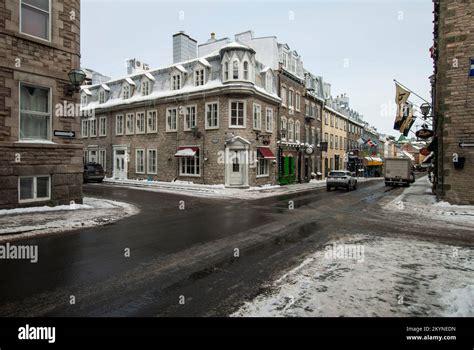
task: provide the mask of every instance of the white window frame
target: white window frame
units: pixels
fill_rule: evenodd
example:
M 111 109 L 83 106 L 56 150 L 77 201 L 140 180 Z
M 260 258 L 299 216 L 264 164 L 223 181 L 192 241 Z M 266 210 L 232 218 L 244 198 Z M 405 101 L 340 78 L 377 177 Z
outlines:
M 270 70 L 268 72 L 267 70 L 265 83 L 266 85 L 266 90 L 271 93 L 275 92 L 274 91 L 273 86 L 273 75 Z
M 229 68 L 229 63 L 227 60 L 225 63 L 224 61 L 223 74 L 223 81 L 228 81 L 230 76 L 229 73 L 230 75 Z
M 145 174 L 145 170 L 146 163 L 145 158 L 146 152 L 145 154 L 145 149 L 141 148 L 137 148 L 135 151 L 135 173 L 138 174 Z M 139 163 L 139 157 L 138 154 L 141 153 L 142 155 L 141 162 Z M 139 171 L 139 164 L 140 164 L 143 168 L 143 171 Z
M 135 113 L 135 134 L 145 134 L 146 130 L 146 124 L 147 120 L 146 119 L 146 115 L 145 111 L 140 111 Z M 140 128 L 139 129 L 139 124 L 142 127 Z
M 25 203 L 36 202 L 47 201 L 51 199 L 51 175 L 34 175 L 32 176 L 22 176 L 18 177 L 18 203 Z M 21 179 L 23 179 L 24 178 L 33 178 L 33 198 L 31 199 L 21 199 Z M 38 198 L 37 195 L 37 179 L 40 177 L 47 177 L 48 179 L 48 197 L 42 197 Z
M 157 110 L 149 110 L 148 112 L 147 110 L 146 131 L 148 133 L 157 133 L 158 131 L 158 114 Z M 154 119 L 154 129 L 151 129 L 150 126 L 150 120 L 153 119 Z
M 189 125 L 188 121 L 189 115 L 189 110 L 194 109 L 194 123 L 194 127 L 196 127 L 198 123 L 197 116 L 197 105 L 195 104 L 193 105 L 188 105 L 184 107 L 185 112 L 184 119 L 184 131 L 191 131 L 193 127 L 193 126 Z
M 141 83 L 141 92 L 142 96 L 146 96 L 150 94 L 151 91 L 150 86 L 151 88 L 151 83 L 148 78 L 144 77 Z
M 103 166 L 104 172 L 106 171 L 106 149 L 101 148 L 101 149 L 98 150 L 98 159 L 97 163 Z
M 92 118 L 88 120 L 90 120 L 90 124 L 89 137 L 97 137 L 97 118 Z
M 229 100 L 229 128 L 246 128 L 247 110 L 247 102 L 248 101 L 244 100 L 232 99 L 234 100 Z M 232 103 L 242 103 L 243 105 L 243 125 L 232 125 Z
M 125 82 L 122 86 L 122 99 L 124 99 L 125 100 L 130 98 L 131 96 L 131 88 L 130 84 L 126 83 Z
M 88 96 L 84 91 L 81 95 L 81 107 L 83 107 L 87 106 L 88 102 Z
M 180 157 L 179 164 L 179 174 L 180 176 L 193 177 L 201 177 L 201 169 L 200 158 L 201 158 L 199 153 L 195 153 L 197 154 L 193 157 Z M 194 164 L 194 167 L 195 171 L 198 167 L 199 171 L 200 172 L 189 173 L 181 171 L 183 170 L 183 164 L 181 163 L 190 161 L 193 160 Z M 187 169 L 186 165 L 184 169 Z
M 176 90 L 180 90 L 182 87 L 182 80 L 183 78 L 181 73 L 173 73 L 171 76 L 171 90 L 176 91 Z
M 105 103 L 106 101 L 106 93 L 103 89 L 99 90 L 98 97 L 98 103 L 101 104 Z
M 52 34 L 52 2 L 53 1 L 49 0 L 48 4 L 49 8 L 49 11 L 46 11 L 35 6 L 28 4 L 25 3 L 24 5 L 30 8 L 32 8 L 38 11 L 49 14 L 48 15 L 48 38 L 44 38 L 31 34 L 27 33 L 22 30 L 22 10 L 23 0 L 19 0 L 19 32 L 23 35 L 24 35 L 40 40 L 48 42 L 51 42 Z
M 206 82 L 206 70 L 204 67 L 200 66 L 198 66 L 194 71 L 194 86 L 201 86 L 205 84 Z
M 20 81 L 18 85 L 19 96 L 18 103 L 18 140 L 21 141 L 35 142 L 36 141 L 52 141 L 52 87 L 35 84 L 32 84 L 25 82 Z M 49 116 L 48 129 L 48 135 L 47 139 L 27 139 L 29 138 L 21 139 L 21 116 L 22 112 L 30 114 L 34 114 L 40 116 Z M 21 89 L 22 85 L 29 86 L 34 88 L 47 89 L 48 91 L 48 106 L 49 112 L 37 112 L 24 110 L 21 110 Z
M 156 175 L 157 173 L 157 149 L 155 148 L 153 149 L 147 149 L 147 162 L 146 166 L 147 170 L 147 174 L 149 174 Z M 150 165 L 152 165 L 151 160 L 154 160 L 154 169 L 150 170 Z M 149 153 L 154 152 L 154 157 L 151 157 Z
M 293 119 L 289 119 L 288 121 L 287 136 L 289 142 L 293 142 L 294 140 L 294 130 L 295 124 Z
M 288 91 L 288 98 L 287 102 L 289 110 L 290 109 L 294 109 L 294 99 L 295 93 L 293 88 L 289 88 Z
M 280 125 L 281 131 L 284 130 L 285 130 L 285 134 L 284 138 L 282 135 L 281 139 L 284 141 L 286 141 L 288 137 L 288 121 L 286 117 L 284 116 L 283 116 L 279 119 L 281 119 L 280 124 L 281 122 L 281 127 Z
M 297 91 L 295 94 L 295 107 L 296 111 L 300 111 L 301 109 L 301 93 Z
M 88 138 L 89 136 L 89 120 L 87 119 L 82 119 L 81 124 L 81 134 L 82 138 Z
M 209 102 L 205 104 L 205 129 L 210 130 L 215 129 L 219 129 L 219 101 L 212 101 L 214 102 Z M 213 105 L 212 106 L 216 105 L 216 112 L 215 110 L 216 116 L 216 125 L 209 125 L 208 112 L 209 114 L 209 106 Z
M 240 76 L 240 65 L 238 60 L 236 59 L 235 58 L 232 62 L 232 79 L 235 80 L 239 80 Z M 235 73 L 237 72 L 237 78 L 235 74 Z M 237 70 L 234 68 L 237 67 Z
M 301 124 L 299 120 L 297 120 L 295 121 L 295 125 L 294 136 L 295 142 L 300 142 L 301 140 Z
M 125 127 L 125 118 L 124 114 L 119 114 L 115 116 L 115 135 L 124 135 Z M 121 131 L 119 131 L 119 124 L 120 126 L 119 120 L 121 117 Z
M 269 169 L 269 160 L 264 158 L 259 155 L 257 158 L 257 168 L 256 177 L 258 178 L 269 177 L 270 172 Z M 264 165 L 264 171 L 262 174 L 261 169 L 261 163 L 265 164 Z
M 260 104 L 253 103 L 253 117 L 252 119 L 253 123 L 252 123 L 254 131 L 255 130 L 261 130 L 262 128 L 262 108 Z
M 166 109 L 166 132 L 177 132 L 178 126 L 178 108 L 176 107 L 171 107 Z M 171 128 L 170 119 L 171 115 L 171 111 L 174 111 L 175 115 L 175 128 Z
M 266 108 L 266 131 L 270 133 L 274 132 L 273 131 L 274 119 L 274 112 L 273 108 Z
M 107 117 L 105 116 L 100 116 L 99 119 L 99 124 L 98 131 L 99 137 L 102 137 L 107 136 Z M 103 130 L 102 128 L 103 125 Z
M 281 86 L 280 90 L 281 100 L 281 104 L 283 107 L 287 107 L 287 90 L 286 86 Z
M 135 131 L 135 113 L 126 113 L 125 116 L 125 134 L 128 135 L 134 135 Z M 131 128 L 128 127 L 129 123 L 128 122 L 130 118 L 131 122 L 131 124 L 130 122 Z
M 248 61 L 246 60 L 245 59 L 242 65 L 242 67 L 243 73 L 242 71 L 243 79 L 246 80 L 250 80 L 250 65 Z

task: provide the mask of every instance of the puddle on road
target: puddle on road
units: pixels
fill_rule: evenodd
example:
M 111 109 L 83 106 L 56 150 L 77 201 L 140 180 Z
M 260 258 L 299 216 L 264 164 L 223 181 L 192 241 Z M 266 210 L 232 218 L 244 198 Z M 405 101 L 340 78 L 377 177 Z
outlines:
M 459 247 L 430 242 L 390 238 L 375 238 L 368 236 L 356 236 L 346 240 L 328 243 L 326 248 L 311 255 L 300 265 L 283 276 L 272 285 L 273 292 L 262 295 L 247 303 L 231 316 L 305 316 L 320 317 L 359 316 L 474 316 L 474 248 Z M 351 250 L 339 250 L 339 255 L 335 253 L 331 256 L 328 252 L 336 252 L 340 247 L 363 248 L 363 261 L 356 261 L 356 255 L 351 255 Z

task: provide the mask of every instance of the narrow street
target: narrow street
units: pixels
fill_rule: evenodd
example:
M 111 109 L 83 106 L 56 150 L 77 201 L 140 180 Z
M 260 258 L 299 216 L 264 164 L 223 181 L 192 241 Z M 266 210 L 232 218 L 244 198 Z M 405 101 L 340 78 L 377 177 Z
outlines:
M 303 193 L 251 201 L 213 200 L 94 184 L 85 186 L 86 195 L 130 202 L 141 208 L 140 214 L 106 226 L 75 231 L 65 234 L 21 241 L 25 245 L 39 245 L 39 261 L 35 265 L 19 261 L 2 261 L 0 300 L 0 316 L 228 316 L 237 310 L 244 302 L 264 293 L 272 281 L 301 263 L 307 255 L 321 249 L 330 241 L 352 236 L 391 237 L 406 240 L 408 245 L 413 239 L 464 247 L 474 245 L 474 232 L 466 227 L 448 227 L 416 218 L 417 213 L 401 214 L 387 212 L 381 208 L 398 196 L 404 190 L 386 188 L 381 180 L 358 185 L 356 192 L 336 191 L 326 192 L 325 188 Z M 130 250 L 130 257 L 125 257 L 126 248 Z M 70 304 L 71 296 L 75 297 L 75 304 Z M 294 203 L 294 210 L 288 209 Z

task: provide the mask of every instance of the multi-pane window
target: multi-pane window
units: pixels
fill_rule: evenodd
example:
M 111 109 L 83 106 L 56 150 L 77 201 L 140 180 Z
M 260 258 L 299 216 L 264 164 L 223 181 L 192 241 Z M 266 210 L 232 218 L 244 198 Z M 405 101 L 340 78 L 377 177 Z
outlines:
M 328 142 L 328 133 L 324 133 L 324 138 L 323 142 Z
M 24 84 L 22 83 L 20 87 L 20 140 L 49 140 L 51 136 L 51 119 L 50 96 L 50 89 Z
M 307 126 L 305 126 L 305 143 L 310 143 L 309 127 Z
M 145 132 L 145 112 L 137 112 L 136 115 L 136 131 L 135 129 L 136 134 L 144 134 Z
M 294 139 L 294 122 L 291 118 L 288 122 L 288 141 L 292 142 Z
M 294 104 L 294 99 L 293 101 L 294 95 L 294 91 L 291 89 L 289 89 L 288 94 L 288 106 L 290 109 L 293 108 Z
M 180 160 L 180 175 L 200 176 L 200 163 L 199 150 L 194 157 L 181 157 Z
M 125 99 L 126 99 L 130 98 L 130 87 L 127 83 L 123 85 L 122 90 L 122 98 Z
M 50 20 L 51 12 L 49 0 L 21 0 L 20 15 L 20 27 L 21 32 L 44 40 L 50 41 Z
M 36 176 L 20 177 L 18 181 L 19 181 L 19 202 L 30 202 L 35 201 L 50 200 L 50 175 L 47 176 Z
M 284 52 L 282 54 L 282 61 L 283 67 L 287 68 L 288 66 L 288 54 Z
M 244 61 L 243 66 L 243 78 L 244 80 L 248 80 L 249 78 L 249 65 L 247 61 Z
M 172 90 L 179 90 L 181 87 L 181 74 L 174 74 L 172 77 Z
M 195 105 L 193 106 L 187 106 L 185 109 L 185 130 L 190 130 L 196 126 L 197 121 L 196 120 L 196 107 Z
M 261 129 L 261 121 L 262 119 L 261 106 L 257 104 L 254 104 L 253 107 L 253 128 L 259 130 Z
M 199 86 L 204 85 L 205 79 L 205 73 L 204 69 L 196 69 L 195 72 L 195 86 Z
M 177 131 L 177 108 L 169 108 L 167 109 L 166 120 L 166 131 L 169 132 Z
M 239 79 L 239 66 L 238 61 L 233 61 L 233 79 Z
M 132 113 L 126 115 L 126 133 L 127 135 L 134 134 L 134 133 L 135 115 Z
M 229 64 L 230 63 L 226 62 L 224 64 L 224 79 L 225 81 L 229 79 Z
M 266 108 L 266 131 L 269 132 L 273 132 L 273 109 L 269 108 Z
M 324 112 L 324 119 L 325 125 L 328 125 L 328 113 L 326 112 Z
M 98 163 L 103 166 L 104 172 L 106 169 L 106 150 L 104 149 L 99 149 L 98 156 Z
M 218 116 L 218 103 L 216 102 L 212 102 L 214 103 L 210 103 L 206 104 L 206 128 L 217 128 L 219 127 Z
M 305 114 L 306 116 L 310 116 L 310 105 L 309 101 L 305 101 Z
M 157 150 L 155 149 L 148 149 L 147 152 L 148 152 L 147 157 L 147 173 L 150 174 L 157 174 Z
M 295 106 L 296 110 L 299 111 L 300 111 L 301 103 L 301 94 L 297 92 L 296 91 Z
M 141 92 L 143 96 L 149 95 L 150 93 L 150 82 L 148 80 L 144 79 L 142 82 L 141 87 Z
M 287 98 L 286 89 L 285 87 L 281 87 L 281 98 L 282 102 L 281 102 L 283 106 L 286 106 L 287 102 Z
M 263 158 L 259 153 L 257 160 L 258 161 L 257 168 L 257 176 L 268 176 L 269 174 L 269 163 L 268 159 Z
M 99 92 L 99 104 L 101 104 L 105 103 L 105 91 L 101 90 Z
M 88 97 L 86 93 L 82 93 L 84 94 L 81 94 L 81 107 L 83 107 L 87 106 L 88 102 Z
M 106 136 L 107 124 L 107 118 L 104 116 L 103 116 L 99 118 L 99 136 Z
M 143 149 L 136 149 L 136 155 L 135 159 L 136 171 L 137 174 L 141 174 L 145 173 L 145 150 Z
M 295 126 L 295 141 L 298 142 L 300 141 L 300 131 L 301 127 L 300 126 L 300 122 L 298 121 L 296 121 Z
M 282 140 L 286 140 L 287 138 L 287 121 L 286 117 L 281 117 L 281 128 L 282 134 L 281 136 Z
M 245 103 L 242 101 L 231 101 L 230 106 L 230 126 L 239 127 L 245 127 Z
M 344 149 L 343 138 L 342 136 L 339 137 L 339 141 L 340 149 L 342 150 Z
M 92 137 L 96 137 L 97 135 L 97 119 L 93 118 L 94 119 L 90 119 L 90 129 L 89 136 Z
M 123 135 L 124 131 L 124 116 L 122 115 L 116 115 L 116 126 L 115 124 L 116 130 L 116 135 Z
M 84 138 L 88 137 L 89 133 L 89 120 L 87 119 L 83 119 L 81 123 L 81 134 L 83 138 Z
M 334 135 L 332 134 L 330 134 L 330 149 L 334 149 Z
M 157 111 L 155 110 L 151 111 L 148 111 L 147 116 L 147 133 L 156 133 L 157 131 Z
M 273 76 L 271 72 L 269 70 L 266 74 L 266 90 L 269 92 L 273 93 Z
M 320 142 L 319 141 L 317 138 L 318 135 L 316 134 L 316 130 L 315 128 L 311 128 L 311 144 L 316 145 Z

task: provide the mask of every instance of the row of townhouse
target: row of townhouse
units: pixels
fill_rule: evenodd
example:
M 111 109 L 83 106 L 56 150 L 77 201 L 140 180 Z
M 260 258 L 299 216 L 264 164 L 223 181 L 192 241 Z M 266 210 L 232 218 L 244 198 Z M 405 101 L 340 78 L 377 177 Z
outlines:
M 68 204 L 73 200 L 78 203 L 82 203 L 82 143 L 80 139 L 63 138 L 58 131 L 72 134 L 79 131 L 79 119 L 68 116 L 63 109 L 56 106 L 73 105 L 79 101 L 79 97 L 71 92 L 68 72 L 80 67 L 80 0 L 65 1 L 59 0 L 43 1 L 21 0 L 0 1 L 0 209 L 30 206 Z
M 200 45 L 183 31 L 173 35 L 173 65 L 152 70 L 137 60 L 130 60 L 127 75 L 120 78 L 85 86 L 82 90 L 81 101 L 83 115 L 81 132 L 84 143 L 84 162 L 101 162 L 109 177 L 169 181 L 178 180 L 207 184 L 224 184 L 231 187 L 239 187 L 306 182 L 316 176 L 324 177 L 330 170 L 345 169 L 349 162 L 349 154 L 359 148 L 364 126 L 361 116 L 348 108 L 348 103 L 344 106 L 330 96 L 330 85 L 304 69 L 301 57 L 286 44 L 279 44 L 276 37 L 255 37 L 252 31 L 236 34 L 234 40 L 226 38 L 217 39 L 213 33 L 208 41 Z

